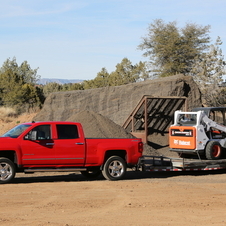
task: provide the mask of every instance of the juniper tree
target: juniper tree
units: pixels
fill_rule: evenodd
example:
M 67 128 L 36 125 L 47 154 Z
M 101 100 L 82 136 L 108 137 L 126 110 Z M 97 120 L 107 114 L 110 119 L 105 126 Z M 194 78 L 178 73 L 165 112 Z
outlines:
M 187 23 L 184 28 L 179 28 L 175 21 L 167 23 L 160 19 L 158 19 L 149 25 L 148 30 L 148 34 L 142 38 L 142 42 L 137 48 L 144 51 L 143 56 L 149 57 L 149 62 L 151 69 L 152 74 L 160 76 L 168 76 L 178 74 L 180 73 L 185 75 L 189 75 L 192 69 L 196 57 L 202 55 L 203 52 L 208 49 L 208 45 L 210 41 L 209 32 L 210 26 L 202 26 L 192 23 Z

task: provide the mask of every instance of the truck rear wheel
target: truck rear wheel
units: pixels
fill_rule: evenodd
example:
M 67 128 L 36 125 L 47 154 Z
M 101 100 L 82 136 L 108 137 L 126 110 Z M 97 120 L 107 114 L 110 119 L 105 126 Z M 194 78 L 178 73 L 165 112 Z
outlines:
M 211 141 L 206 145 L 205 154 L 207 159 L 212 160 L 216 160 L 221 158 L 222 152 L 222 148 L 220 144 L 218 143 L 220 142 L 215 141 Z
M 15 176 L 15 167 L 14 163 L 10 160 L 6 158 L 0 158 L 0 184 L 2 184 L 10 182 Z
M 114 181 L 112 180 L 118 180 L 122 179 L 125 175 L 126 171 L 126 165 L 125 160 L 118 156 L 113 156 L 108 159 L 107 160 L 104 165 L 102 173 L 104 177 L 108 180 Z

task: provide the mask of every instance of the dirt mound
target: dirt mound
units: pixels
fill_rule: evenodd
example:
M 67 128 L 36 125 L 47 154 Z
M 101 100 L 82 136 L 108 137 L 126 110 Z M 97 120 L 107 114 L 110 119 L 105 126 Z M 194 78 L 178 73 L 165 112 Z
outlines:
M 178 154 L 174 152 L 169 151 L 169 134 L 167 133 L 163 135 L 159 133 L 155 133 L 148 136 L 148 145 L 149 149 L 148 149 L 147 153 L 152 155 L 155 154 L 170 157 L 178 157 Z
M 131 134 L 126 132 L 123 128 L 115 123 L 109 119 L 105 117 L 100 114 L 90 111 L 82 111 L 68 118 L 66 121 L 80 122 L 82 125 L 84 130 L 85 136 L 85 137 L 90 138 L 134 138 Z
M 82 111 L 68 118 L 66 121 L 78 122 L 82 124 L 84 130 L 85 136 L 85 137 L 90 138 L 133 138 L 134 136 L 127 132 L 123 128 L 106 117 L 105 117 L 100 114 L 90 111 Z M 144 154 L 159 155 L 159 153 L 153 148 L 152 148 L 146 144 L 144 146 Z

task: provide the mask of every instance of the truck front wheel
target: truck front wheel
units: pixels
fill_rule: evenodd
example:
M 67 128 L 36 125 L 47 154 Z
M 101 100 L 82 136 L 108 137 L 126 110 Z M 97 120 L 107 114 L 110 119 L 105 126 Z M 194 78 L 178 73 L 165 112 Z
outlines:
M 211 160 L 215 160 L 220 159 L 220 158 L 222 154 L 222 149 L 219 143 L 220 142 L 215 141 L 211 141 L 206 145 L 205 154 L 207 159 Z
M 0 184 L 2 184 L 10 182 L 15 176 L 15 167 L 14 163 L 10 160 L 6 158 L 0 158 Z
M 125 175 L 126 171 L 126 165 L 125 160 L 118 156 L 113 156 L 108 159 L 107 160 L 104 165 L 102 173 L 104 177 L 108 180 L 114 181 L 112 180 L 118 180 L 122 179 Z

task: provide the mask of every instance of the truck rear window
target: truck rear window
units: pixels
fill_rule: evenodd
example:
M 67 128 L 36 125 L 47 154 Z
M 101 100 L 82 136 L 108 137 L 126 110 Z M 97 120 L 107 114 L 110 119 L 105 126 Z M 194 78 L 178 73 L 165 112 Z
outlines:
M 58 125 L 60 124 L 56 125 L 57 129 L 58 139 L 74 139 L 79 138 L 78 134 L 78 130 L 76 125 Z

